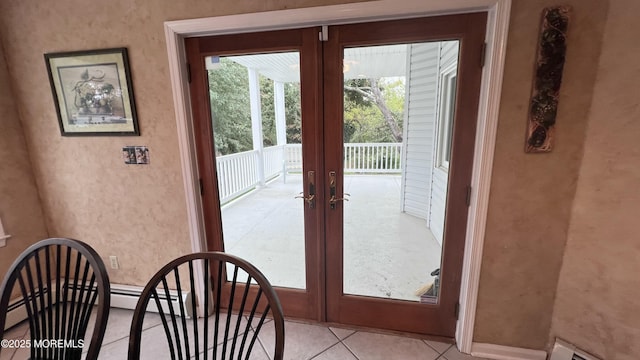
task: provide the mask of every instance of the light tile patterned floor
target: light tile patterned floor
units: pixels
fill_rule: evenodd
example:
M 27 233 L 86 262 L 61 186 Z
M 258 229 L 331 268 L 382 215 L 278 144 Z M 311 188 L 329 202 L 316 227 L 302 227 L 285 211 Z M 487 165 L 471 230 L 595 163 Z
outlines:
M 460 353 L 454 345 L 443 342 L 380 333 L 373 331 L 353 330 L 346 328 L 303 323 L 295 321 L 287 321 L 285 327 L 286 336 L 285 345 L 285 359 L 292 360 L 411 360 L 466 360 L 481 359 Z M 129 329 L 133 311 L 113 308 L 110 313 L 106 332 L 99 358 L 106 360 L 126 360 Z M 144 324 L 146 336 L 162 332 L 159 318 L 156 314 L 148 314 Z M 273 329 L 266 326 L 259 336 L 262 347 L 255 348 L 259 353 L 273 346 Z M 3 349 L 0 355 L 0 360 L 20 360 L 28 358 L 28 352 Z M 28 335 L 26 324 L 22 323 L 12 329 L 5 335 L 6 339 L 17 339 Z M 154 360 L 163 360 L 163 355 L 142 356 Z M 255 359 L 268 359 L 267 355 L 255 353 Z M 154 343 L 154 349 L 159 347 Z

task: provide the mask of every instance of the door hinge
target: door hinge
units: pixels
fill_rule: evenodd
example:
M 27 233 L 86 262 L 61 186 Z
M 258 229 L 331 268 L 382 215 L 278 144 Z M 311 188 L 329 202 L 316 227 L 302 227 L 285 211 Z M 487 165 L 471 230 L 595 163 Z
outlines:
M 460 319 L 459 318 L 459 314 L 460 306 L 459 300 L 458 302 L 456 302 L 454 309 L 454 315 L 456 320 Z
M 191 83 L 191 70 L 190 65 L 191 64 L 187 63 L 187 69 L 186 67 L 187 73 L 187 77 L 188 83 Z
M 199 185 L 201 197 L 204 193 L 204 187 L 202 178 L 199 179 Z
M 321 31 L 319 33 L 319 41 L 324 42 L 328 41 L 328 26 L 325 25 L 321 27 Z
M 480 65 L 482 69 L 485 66 L 486 56 L 487 43 L 486 42 L 482 44 L 481 52 Z
M 469 184 L 466 188 L 466 197 L 465 202 L 466 200 L 466 204 L 469 208 L 471 202 L 471 198 L 472 188 Z

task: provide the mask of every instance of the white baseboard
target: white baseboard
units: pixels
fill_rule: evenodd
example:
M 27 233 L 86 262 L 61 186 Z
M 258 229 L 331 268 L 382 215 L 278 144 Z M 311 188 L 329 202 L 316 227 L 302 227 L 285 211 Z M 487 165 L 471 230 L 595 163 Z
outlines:
M 546 360 L 547 356 L 547 352 L 540 350 L 536 350 L 498 345 L 482 343 L 472 343 L 471 356 L 497 360 Z
M 111 291 L 110 306 L 113 308 L 120 308 L 134 310 L 136 306 L 143 289 L 142 287 L 117 284 L 111 284 Z M 183 292 L 180 296 L 177 291 L 173 290 L 169 292 L 170 300 L 173 304 L 175 310 L 179 309 L 180 303 L 181 301 L 189 318 L 193 315 L 193 310 L 191 304 L 191 293 Z M 147 307 L 147 311 L 158 312 L 157 306 L 154 301 L 150 301 Z M 167 300 L 165 294 L 158 294 L 164 309 L 167 309 Z

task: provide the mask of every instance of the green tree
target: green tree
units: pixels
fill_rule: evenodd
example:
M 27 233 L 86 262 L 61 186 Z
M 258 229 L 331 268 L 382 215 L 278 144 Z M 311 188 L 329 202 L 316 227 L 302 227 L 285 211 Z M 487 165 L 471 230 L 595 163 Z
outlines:
M 302 143 L 302 133 L 301 122 L 302 118 L 301 113 L 301 100 L 300 83 L 287 83 L 284 85 L 285 101 L 286 133 L 287 143 Z
M 284 83 L 284 95 L 287 143 L 301 143 L 301 108 L 300 87 L 300 83 Z M 274 97 L 274 81 L 262 76 L 260 80 L 263 132 L 264 146 L 271 146 L 277 144 Z
M 209 79 L 209 90 L 216 155 L 224 155 L 251 150 L 252 146 L 251 118 L 250 109 L 248 74 L 246 68 L 230 60 L 222 58 L 220 62 L 220 68 L 208 71 Z
M 344 88 L 345 88 L 344 101 L 345 111 L 344 115 L 345 127 L 344 137 L 346 142 L 402 142 L 402 121 L 404 114 L 404 78 L 380 79 L 353 79 L 345 81 Z
M 266 147 L 276 145 L 277 141 L 275 117 L 274 90 L 274 81 L 260 74 L 260 86 L 261 108 L 261 112 L 263 132 L 263 146 Z
M 245 67 L 228 59 L 222 58 L 218 69 L 209 71 L 210 96 L 215 145 L 217 155 L 225 155 L 253 149 L 248 73 Z M 274 81 L 260 74 L 259 79 L 263 133 L 263 143 L 264 147 L 277 145 L 275 116 L 274 93 Z M 299 83 L 284 83 L 287 143 L 301 143 L 301 123 L 300 88 Z
M 405 87 L 403 78 L 355 79 L 345 81 L 344 104 L 345 108 L 344 119 L 344 136 L 346 142 L 401 142 Z M 248 74 L 246 68 L 228 59 L 222 58 L 218 69 L 209 71 L 210 98 L 216 155 L 224 155 L 251 150 L 253 146 L 252 141 L 251 116 Z M 301 119 L 301 92 L 299 83 L 284 83 L 286 128 L 287 143 L 301 143 L 302 138 Z M 259 80 L 262 112 L 263 146 L 271 146 L 277 144 L 276 135 L 274 92 L 274 81 L 261 75 Z

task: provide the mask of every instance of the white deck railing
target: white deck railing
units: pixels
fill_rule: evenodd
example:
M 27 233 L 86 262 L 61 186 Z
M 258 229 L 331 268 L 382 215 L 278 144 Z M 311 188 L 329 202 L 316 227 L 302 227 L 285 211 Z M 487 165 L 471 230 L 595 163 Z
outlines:
M 344 154 L 343 159 L 345 172 L 366 173 L 400 173 L 401 169 L 401 157 L 402 143 L 348 143 L 344 145 Z
M 265 180 L 269 180 L 282 172 L 282 165 L 285 154 L 286 145 L 282 145 L 278 146 L 274 146 L 268 147 L 263 149 L 264 164 L 265 174 Z
M 257 172 L 258 151 L 253 150 L 224 156 L 218 156 L 216 159 L 218 184 L 218 188 L 221 204 L 225 203 L 237 196 L 256 186 L 259 182 L 258 171 Z
M 223 204 L 250 190 L 262 182 L 268 181 L 280 174 L 285 175 L 290 172 L 302 172 L 302 148 L 300 143 L 268 147 L 263 149 L 262 156 L 264 175 L 258 173 L 259 152 L 255 150 L 216 157 L 220 202 Z M 351 173 L 401 173 L 401 161 L 402 143 L 346 143 L 344 147 L 344 171 Z

